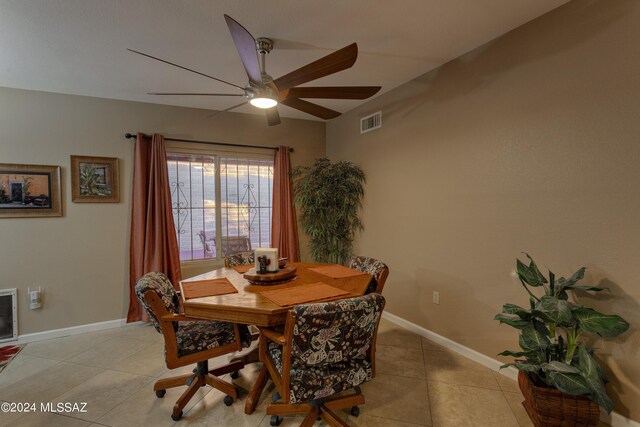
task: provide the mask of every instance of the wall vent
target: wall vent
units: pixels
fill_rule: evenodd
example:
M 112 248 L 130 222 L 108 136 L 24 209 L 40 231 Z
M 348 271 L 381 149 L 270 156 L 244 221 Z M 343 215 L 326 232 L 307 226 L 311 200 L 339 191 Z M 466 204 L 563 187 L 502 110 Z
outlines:
M 18 336 L 17 313 L 17 289 L 7 289 L 5 290 L 0 290 L 0 343 L 7 341 L 17 340 Z
M 360 123 L 360 132 L 361 134 L 380 128 L 382 125 L 382 120 L 381 116 L 383 112 L 379 111 L 375 113 L 365 117 L 361 118 Z

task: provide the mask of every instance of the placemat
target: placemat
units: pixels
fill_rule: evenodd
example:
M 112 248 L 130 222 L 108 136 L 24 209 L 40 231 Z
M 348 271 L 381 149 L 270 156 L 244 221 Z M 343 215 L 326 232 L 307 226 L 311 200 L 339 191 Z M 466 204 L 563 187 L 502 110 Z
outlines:
M 289 306 L 327 299 L 335 297 L 349 294 L 349 292 L 343 290 L 326 284 L 321 282 L 306 284 L 271 290 L 261 292 L 262 295 L 278 305 L 284 307 Z
M 336 279 L 362 275 L 367 274 L 361 271 L 356 270 L 336 264 L 324 266 L 311 268 L 308 269 L 323 275 Z
M 212 279 L 186 282 L 182 282 L 182 288 L 185 300 L 196 298 L 229 294 L 238 292 L 237 290 L 229 280 L 225 278 L 220 278 L 216 279 Z
M 232 268 L 236 271 L 241 274 L 248 272 L 250 269 L 254 268 L 254 265 L 252 264 L 244 264 L 242 265 L 233 266 L 230 268 Z

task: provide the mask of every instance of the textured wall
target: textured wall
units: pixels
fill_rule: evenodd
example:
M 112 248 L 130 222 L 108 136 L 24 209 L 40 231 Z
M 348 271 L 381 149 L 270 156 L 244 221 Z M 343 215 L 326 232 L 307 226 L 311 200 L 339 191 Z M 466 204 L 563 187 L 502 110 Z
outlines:
M 640 136 L 640 3 L 632 0 L 600 1 L 574 1 L 394 90 L 327 124 L 327 155 L 336 160 L 350 160 L 362 166 L 368 175 L 363 215 L 365 230 L 358 240 L 358 252 L 387 261 L 391 271 L 385 291 L 388 311 L 492 357 L 504 349 L 517 347 L 516 334 L 491 319 L 504 302 L 527 304 L 526 295 L 514 277 L 515 257 L 525 250 L 534 256 L 542 267 L 567 276 L 583 265 L 588 268 L 586 282 L 607 285 L 611 291 L 597 302 L 582 294 L 579 299 L 602 310 L 620 314 L 635 326 L 623 336 L 597 345 L 613 376 L 609 389 L 618 412 L 640 422 L 640 335 L 637 330 L 640 325 L 640 196 Z M 383 128 L 360 136 L 359 118 L 382 109 Z M 432 291 L 440 291 L 441 305 L 432 304 Z
M 157 132 L 176 137 L 260 145 L 289 145 L 295 148 L 292 158 L 293 165 L 310 163 L 325 153 L 325 123 L 300 120 L 283 119 L 283 124 L 273 128 L 267 128 L 265 117 L 230 113 L 208 118 L 209 111 L 157 105 L 0 88 L 0 163 L 56 164 L 62 167 L 62 218 L 23 218 L 0 219 L 0 289 L 17 287 L 19 291 L 19 333 L 23 334 L 122 318 L 128 306 L 128 253 L 133 141 L 124 139 L 124 133 L 134 131 Z M 118 157 L 120 161 L 121 181 L 121 202 L 117 204 L 76 204 L 71 202 L 69 166 L 71 154 L 78 155 Z M 28 310 L 27 287 L 42 286 L 44 290 L 43 308 L 35 311 Z M 211 270 L 214 266 L 210 264 L 198 267 L 203 270 Z

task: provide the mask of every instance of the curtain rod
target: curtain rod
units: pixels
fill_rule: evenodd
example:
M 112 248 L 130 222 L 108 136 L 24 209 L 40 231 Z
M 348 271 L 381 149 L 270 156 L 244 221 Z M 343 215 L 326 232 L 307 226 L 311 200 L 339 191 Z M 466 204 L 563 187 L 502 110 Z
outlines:
M 277 151 L 279 147 L 260 146 L 243 144 L 227 143 L 212 141 L 206 141 L 186 139 L 174 138 L 170 138 L 168 137 L 164 140 L 183 142 L 197 143 L 204 144 L 216 145 L 238 147 L 251 148 L 268 149 Z M 125 138 L 130 139 L 136 139 L 136 134 L 129 133 L 125 133 Z M 294 151 L 294 149 L 290 147 L 289 149 L 290 153 Z M 144 133 L 145 137 L 151 137 L 145 134 Z

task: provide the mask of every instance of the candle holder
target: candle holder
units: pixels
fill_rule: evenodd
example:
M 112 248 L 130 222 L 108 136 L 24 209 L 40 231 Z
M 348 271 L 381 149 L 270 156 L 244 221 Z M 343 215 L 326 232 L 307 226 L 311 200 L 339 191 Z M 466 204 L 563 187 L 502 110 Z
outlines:
M 270 263 L 270 259 L 268 259 L 265 255 L 261 255 L 257 259 L 259 266 L 258 273 L 261 274 L 265 274 L 269 271 L 267 271 L 267 267 Z
M 258 274 L 273 273 L 279 271 L 278 254 L 278 248 L 256 248 L 254 258 L 255 256 L 255 269 Z

